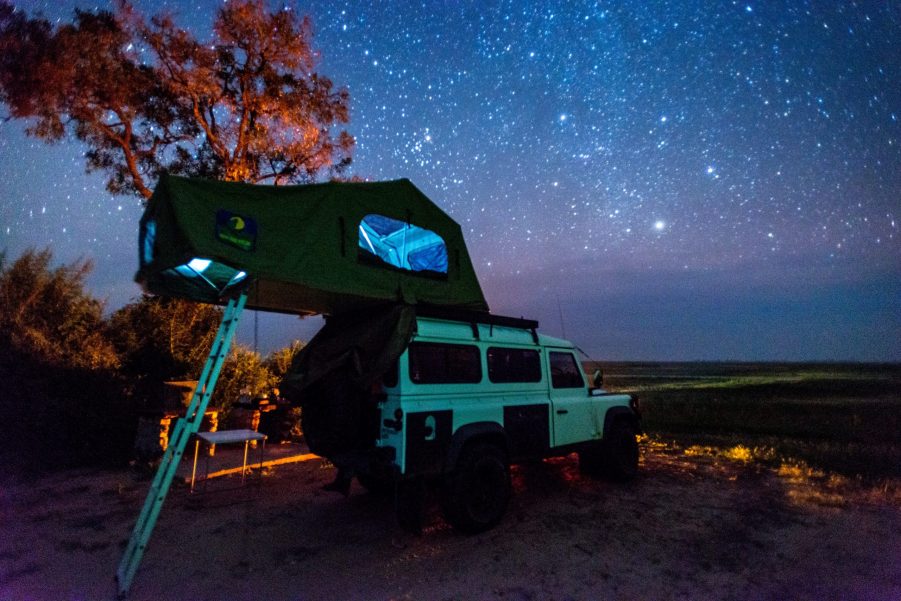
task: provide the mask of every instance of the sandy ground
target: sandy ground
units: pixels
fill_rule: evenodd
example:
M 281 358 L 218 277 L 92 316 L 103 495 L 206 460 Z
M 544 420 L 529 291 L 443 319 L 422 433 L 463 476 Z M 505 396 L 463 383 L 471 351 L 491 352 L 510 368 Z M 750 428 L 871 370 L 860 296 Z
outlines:
M 225 477 L 196 502 L 182 487 L 173 490 L 131 590 L 130 599 L 254 600 L 427 599 L 575 600 L 584 599 L 828 599 L 901 600 L 901 503 L 884 492 L 790 468 L 770 469 L 703 453 L 690 454 L 658 444 L 643 449 L 641 477 L 623 486 L 580 476 L 575 455 L 514 469 L 515 494 L 505 521 L 495 530 L 476 536 L 458 536 L 435 515 L 422 537 L 405 533 L 396 526 L 391 502 L 366 493 L 356 484 L 349 499 L 319 489 L 332 478 L 332 469 L 319 460 L 276 467 L 264 477 L 261 489 L 221 490 Z M 114 599 L 114 572 L 150 482 L 125 471 L 72 471 L 25 481 L 7 475 L 0 478 L 0 601 Z

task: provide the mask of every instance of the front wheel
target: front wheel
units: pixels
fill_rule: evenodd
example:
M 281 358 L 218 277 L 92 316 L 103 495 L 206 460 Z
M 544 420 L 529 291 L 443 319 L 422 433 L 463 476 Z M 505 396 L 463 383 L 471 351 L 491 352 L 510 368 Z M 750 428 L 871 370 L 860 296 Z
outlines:
M 479 533 L 490 529 L 499 523 L 505 513 L 511 494 L 511 484 L 507 458 L 504 452 L 495 445 L 487 443 L 479 443 L 472 446 L 465 451 L 453 473 L 448 478 L 442 504 L 446 520 L 457 530 L 467 533 Z
M 633 479 L 638 473 L 639 451 L 635 428 L 626 421 L 621 420 L 614 423 L 607 435 L 602 442 L 603 471 L 606 476 L 613 480 L 623 482 Z

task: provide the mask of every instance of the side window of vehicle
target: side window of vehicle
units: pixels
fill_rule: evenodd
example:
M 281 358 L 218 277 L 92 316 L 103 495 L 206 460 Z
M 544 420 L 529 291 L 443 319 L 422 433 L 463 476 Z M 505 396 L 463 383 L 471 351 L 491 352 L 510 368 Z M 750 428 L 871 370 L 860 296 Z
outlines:
M 560 352 L 550 352 L 549 356 L 550 360 L 552 386 L 555 388 L 580 388 L 584 386 L 583 376 L 574 356 L 570 353 Z
M 419 342 L 410 343 L 408 352 L 409 360 L 409 373 L 411 381 L 417 384 L 479 383 L 482 379 L 481 363 L 478 346 Z
M 490 347 L 487 352 L 487 360 L 489 380 L 494 383 L 517 383 L 540 382 L 542 378 L 539 352 L 537 350 L 494 347 Z

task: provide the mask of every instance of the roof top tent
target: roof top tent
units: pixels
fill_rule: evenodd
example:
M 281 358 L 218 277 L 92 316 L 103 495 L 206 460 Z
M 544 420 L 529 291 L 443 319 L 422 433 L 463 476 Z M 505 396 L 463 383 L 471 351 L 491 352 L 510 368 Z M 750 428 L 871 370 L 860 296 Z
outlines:
M 254 282 L 247 299 L 248 308 L 304 315 L 318 314 L 335 315 L 380 302 L 444 306 L 487 312 L 488 308 L 464 242 L 461 228 L 408 180 L 365 183 L 332 183 L 292 186 L 265 186 L 185 178 L 163 175 L 140 222 L 139 254 L 140 266 L 135 279 L 150 293 L 219 304 L 249 278 Z
M 163 175 L 141 219 L 139 237 L 139 269 L 135 278 L 149 293 L 226 305 L 222 322 L 184 419 L 179 419 L 116 574 L 121 595 L 129 589 L 188 438 L 197 431 L 244 307 L 302 315 L 325 314 L 328 323 L 295 360 L 289 384 L 305 407 L 329 401 L 325 423 L 306 426 L 325 452 L 354 442 L 336 438 L 353 419 L 357 394 L 403 352 L 415 326 L 414 308 L 449 308 L 487 315 L 488 308 L 471 262 L 459 225 L 407 180 L 369 183 L 333 183 L 276 187 L 193 179 Z

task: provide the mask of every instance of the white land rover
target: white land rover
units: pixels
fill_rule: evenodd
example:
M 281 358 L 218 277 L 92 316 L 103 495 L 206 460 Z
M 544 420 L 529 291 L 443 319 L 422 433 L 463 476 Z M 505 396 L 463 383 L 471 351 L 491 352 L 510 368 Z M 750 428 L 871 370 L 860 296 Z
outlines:
M 511 494 L 509 466 L 513 463 L 578 452 L 581 470 L 589 474 L 624 481 L 634 477 L 638 468 L 637 436 L 640 432 L 640 415 L 637 398 L 627 394 L 612 394 L 600 389 L 600 373 L 588 384 L 571 342 L 537 333 L 537 322 L 482 313 L 417 310 L 413 336 L 391 368 L 381 377 L 383 389 L 371 406 L 364 461 L 354 461 L 354 472 L 363 486 L 372 491 L 395 491 L 398 518 L 403 526 L 417 531 L 421 526 L 421 502 L 427 486 L 437 489 L 446 520 L 459 531 L 478 532 L 494 527 L 503 517 Z

